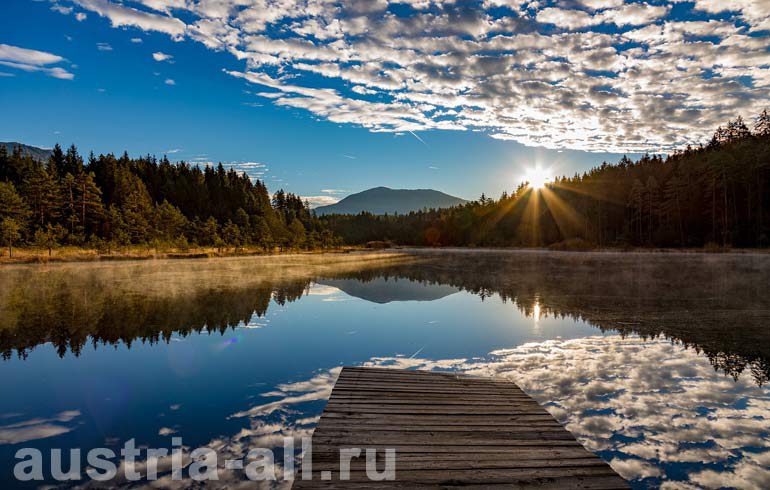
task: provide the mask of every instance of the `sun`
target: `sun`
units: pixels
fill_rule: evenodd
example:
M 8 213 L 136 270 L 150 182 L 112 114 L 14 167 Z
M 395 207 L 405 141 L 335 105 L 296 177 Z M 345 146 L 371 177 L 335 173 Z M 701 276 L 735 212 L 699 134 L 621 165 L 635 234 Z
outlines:
M 527 169 L 524 176 L 523 181 L 528 182 L 530 187 L 534 189 L 540 189 L 544 188 L 546 184 L 550 182 L 551 178 L 551 174 L 550 169 L 539 167 L 541 166 L 536 166 Z

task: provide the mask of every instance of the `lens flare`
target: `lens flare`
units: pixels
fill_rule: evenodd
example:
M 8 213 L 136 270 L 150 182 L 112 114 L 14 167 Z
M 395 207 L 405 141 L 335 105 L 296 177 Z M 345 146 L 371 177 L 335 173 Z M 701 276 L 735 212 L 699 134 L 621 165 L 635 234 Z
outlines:
M 551 180 L 551 170 L 548 168 L 543 168 L 539 166 L 528 168 L 524 175 L 523 181 L 528 182 L 530 187 L 534 189 L 543 189 Z

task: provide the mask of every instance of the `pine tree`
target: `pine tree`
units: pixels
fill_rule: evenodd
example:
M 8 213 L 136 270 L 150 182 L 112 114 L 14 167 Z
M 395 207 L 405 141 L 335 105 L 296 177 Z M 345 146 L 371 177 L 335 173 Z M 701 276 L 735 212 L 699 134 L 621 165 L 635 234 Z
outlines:
M 22 238 L 20 233 L 21 227 L 19 223 L 12 218 L 3 218 L 0 222 L 0 238 L 4 245 L 8 247 L 9 258 L 13 258 L 13 245 Z
M 64 177 L 65 173 L 65 158 L 64 153 L 60 145 L 57 143 L 53 149 L 47 165 L 47 170 L 50 175 L 54 176 L 58 179 Z
M 228 220 L 222 230 L 222 237 L 225 243 L 229 245 L 233 246 L 236 252 L 242 243 L 242 236 L 240 228 L 235 224 L 229 220 Z
M 266 250 L 273 246 L 273 239 L 271 231 L 264 217 L 258 216 L 253 219 L 252 230 L 252 238 L 255 244 L 257 244 Z
M 52 256 L 52 250 L 60 244 L 66 233 L 66 231 L 59 225 L 48 224 L 45 228 L 41 228 L 35 231 L 34 242 L 36 246 L 47 249 L 49 257 Z
M 0 144 L 0 181 L 8 180 L 11 176 L 9 171 L 10 169 L 10 161 L 6 145 L 4 144 Z
M 60 216 L 60 198 L 58 186 L 51 176 L 41 165 L 36 165 L 24 181 L 23 192 L 32 210 L 35 223 L 42 226 Z
M 77 184 L 75 178 L 72 174 L 67 173 L 61 180 L 60 190 L 60 194 L 62 206 L 61 207 L 63 220 L 68 226 L 69 233 L 73 238 L 76 234 L 76 230 L 78 223 L 78 215 L 76 203 L 76 192 Z
M 291 246 L 297 248 L 301 247 L 304 243 L 306 238 L 306 232 L 305 228 L 299 219 L 295 219 L 290 223 L 289 227 Z
M 764 109 L 757 118 L 754 128 L 754 133 L 758 136 L 764 136 L 762 137 L 770 136 L 770 114 L 768 114 L 768 110 Z
M 213 217 L 209 217 L 203 224 L 203 226 L 200 231 L 199 243 L 202 245 L 216 245 L 221 239 L 219 235 L 219 227 L 216 221 Z
M 628 204 L 634 211 L 632 222 L 636 225 L 637 235 L 640 242 L 642 239 L 642 231 L 644 207 L 644 199 L 645 189 L 640 180 L 636 179 L 632 183 L 631 192 L 628 200 Z
M 95 183 L 93 173 L 87 173 L 83 171 L 79 173 L 75 179 L 75 199 L 74 204 L 77 210 L 80 225 L 86 232 L 90 229 L 95 230 L 104 212 L 104 209 L 101 198 L 101 190 Z
M 663 194 L 663 200 L 661 210 L 671 219 L 676 223 L 676 227 L 679 237 L 679 246 L 687 245 L 684 234 L 682 204 L 684 194 L 686 191 L 686 182 L 679 178 L 678 174 L 674 173 L 664 186 Z
M 727 141 L 732 142 L 739 141 L 746 138 L 750 137 L 751 133 L 747 126 L 743 120 L 743 118 L 739 115 L 735 121 L 729 121 L 727 129 Z
M 647 203 L 649 223 L 649 243 L 653 245 L 653 231 L 655 228 L 655 218 L 658 214 L 660 202 L 659 185 L 655 177 L 651 175 L 648 179 L 646 185 Z
M 26 223 L 31 213 L 26 203 L 16 190 L 15 186 L 9 182 L 0 182 L 0 218 L 11 218 L 20 224 Z
M 106 210 L 105 219 L 103 223 L 103 236 L 109 247 L 115 246 L 126 245 L 130 243 L 130 236 L 128 232 L 120 210 L 117 206 L 113 205 Z
M 84 168 L 83 161 L 82 157 L 78 153 L 77 149 L 73 143 L 68 149 L 64 158 L 64 163 L 63 174 L 69 173 L 75 176 L 77 176 L 82 173 Z
M 164 201 L 161 205 L 157 206 L 155 214 L 155 227 L 159 235 L 163 240 L 170 241 L 176 239 L 185 232 L 189 224 L 187 219 L 178 208 L 172 205 L 168 201 Z

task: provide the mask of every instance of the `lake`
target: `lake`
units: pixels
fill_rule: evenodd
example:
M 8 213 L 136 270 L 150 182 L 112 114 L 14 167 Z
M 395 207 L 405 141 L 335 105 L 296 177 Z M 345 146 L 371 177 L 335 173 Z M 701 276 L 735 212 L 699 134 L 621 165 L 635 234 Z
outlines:
M 770 254 L 564 253 L 533 251 L 406 250 L 390 252 L 4 267 L 0 282 L 0 487 L 39 487 L 43 482 L 18 483 L 12 475 L 20 448 L 61 449 L 120 448 L 132 438 L 138 447 L 170 448 L 172 438 L 181 437 L 185 448 L 211 447 L 224 457 L 241 458 L 253 447 L 279 448 L 284 438 L 309 436 L 343 364 L 453 371 L 512 379 L 636 488 L 770 488 Z M 240 471 L 222 469 L 212 487 L 254 487 Z M 166 460 L 161 460 L 157 488 L 187 488 L 191 482 L 171 480 Z M 100 486 L 84 479 L 64 486 Z M 120 480 L 111 486 L 142 485 Z M 55 482 L 47 469 L 46 483 Z

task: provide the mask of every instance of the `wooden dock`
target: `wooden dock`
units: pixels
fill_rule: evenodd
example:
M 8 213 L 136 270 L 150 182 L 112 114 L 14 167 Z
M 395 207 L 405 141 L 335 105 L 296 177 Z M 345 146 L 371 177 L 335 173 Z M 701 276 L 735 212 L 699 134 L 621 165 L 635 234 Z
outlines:
M 542 407 L 512 382 L 453 374 L 374 368 L 344 367 L 312 437 L 313 480 L 295 480 L 294 488 L 443 488 L 459 486 L 469 487 L 625 489 L 629 486 L 609 465 L 586 449 Z M 377 471 L 384 469 L 385 448 L 395 448 L 395 481 L 370 481 L 366 473 L 365 448 L 377 449 Z M 362 448 L 362 456 L 351 460 L 349 481 L 339 480 L 340 449 Z

